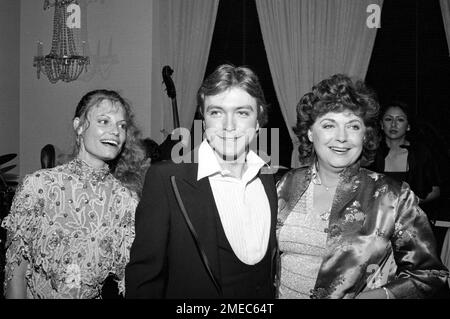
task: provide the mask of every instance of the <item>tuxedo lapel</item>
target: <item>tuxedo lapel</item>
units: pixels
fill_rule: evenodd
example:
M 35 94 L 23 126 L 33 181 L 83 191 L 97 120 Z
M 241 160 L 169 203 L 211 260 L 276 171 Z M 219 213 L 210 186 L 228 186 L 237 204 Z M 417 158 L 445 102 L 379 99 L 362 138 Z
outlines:
M 216 217 L 218 213 L 210 183 L 208 178 L 203 178 L 197 182 L 197 176 L 198 164 L 187 164 L 183 176 L 176 176 L 176 184 L 181 198 L 185 207 L 189 219 L 198 236 L 198 239 L 210 265 L 211 270 L 214 276 L 219 281 L 219 285 L 221 284 L 219 259 L 217 235 L 217 228 Z M 264 174 L 260 174 L 259 176 L 265 190 L 270 205 L 271 215 L 271 221 L 269 243 L 269 248 L 271 252 L 276 249 L 276 244 L 275 231 L 277 211 L 277 197 L 274 179 L 272 175 Z
M 268 247 L 268 252 L 270 255 L 271 262 L 270 271 L 270 276 L 271 280 L 275 280 L 276 275 L 277 271 L 278 251 L 278 245 L 276 239 L 276 225 L 277 221 L 278 205 L 277 192 L 275 183 L 274 176 L 270 174 L 262 174 L 260 171 L 259 177 L 264 187 L 270 205 L 271 215 L 270 233 Z
M 197 234 L 201 246 L 207 258 L 214 276 L 218 279 L 220 285 L 220 279 L 219 262 L 217 245 L 217 226 L 215 217 L 217 213 L 217 208 L 214 199 L 208 177 L 197 181 L 197 164 L 190 164 L 185 172 L 186 174 L 182 177 L 177 177 L 176 180 L 177 187 L 186 210 L 187 215 Z
M 267 197 L 269 201 L 271 213 L 271 233 L 272 235 L 276 224 L 277 212 L 277 197 L 275 184 L 274 180 L 273 175 L 269 174 L 261 174 L 260 172 L 259 177 L 264 187 Z

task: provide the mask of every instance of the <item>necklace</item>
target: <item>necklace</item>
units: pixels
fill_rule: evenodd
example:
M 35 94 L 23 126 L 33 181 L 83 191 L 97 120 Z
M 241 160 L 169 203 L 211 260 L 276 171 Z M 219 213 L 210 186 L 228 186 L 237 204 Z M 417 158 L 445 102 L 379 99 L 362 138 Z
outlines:
M 325 184 L 321 183 L 322 184 L 318 184 L 324 187 L 327 192 L 331 190 L 330 189 L 336 188 L 338 184 L 331 186 L 326 186 Z
M 328 210 L 319 215 L 322 220 L 327 221 L 329 219 L 331 211 L 331 209 Z
M 328 186 L 323 183 L 321 178 L 320 177 L 318 173 L 319 171 L 318 166 L 318 162 L 316 165 L 316 171 L 313 178 L 314 178 L 313 182 L 317 185 L 323 186 L 327 192 L 329 192 L 331 188 L 332 189 L 336 188 L 339 183 L 337 183 L 334 185 Z

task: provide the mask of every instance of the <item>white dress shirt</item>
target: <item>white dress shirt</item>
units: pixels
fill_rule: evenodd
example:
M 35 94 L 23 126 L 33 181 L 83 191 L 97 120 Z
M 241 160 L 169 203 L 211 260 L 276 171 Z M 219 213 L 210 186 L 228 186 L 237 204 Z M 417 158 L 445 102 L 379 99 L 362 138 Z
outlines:
M 228 170 L 222 169 L 214 151 L 205 139 L 199 147 L 199 160 L 197 180 L 208 177 L 225 234 L 236 256 L 245 264 L 253 265 L 259 262 L 266 254 L 270 231 L 270 205 L 263 185 L 257 174 L 265 163 L 257 154 L 250 150 L 246 158 L 246 167 L 241 179 L 231 176 Z

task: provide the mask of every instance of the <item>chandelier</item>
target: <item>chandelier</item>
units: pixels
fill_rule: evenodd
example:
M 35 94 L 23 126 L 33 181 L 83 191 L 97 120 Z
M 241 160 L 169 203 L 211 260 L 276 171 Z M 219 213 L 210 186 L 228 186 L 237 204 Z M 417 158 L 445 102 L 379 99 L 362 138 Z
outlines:
M 87 66 L 89 63 L 89 57 L 78 54 L 77 46 L 74 39 L 74 31 L 78 29 L 68 24 L 72 13 L 68 11 L 68 7 L 72 4 L 77 4 L 77 0 L 55 0 L 51 5 L 49 0 L 45 0 L 44 5 L 44 10 L 54 6 L 55 8 L 54 15 L 52 45 L 49 55 L 42 55 L 42 42 L 38 42 L 38 54 L 34 58 L 34 65 L 37 69 L 37 76 L 39 80 L 41 73 L 45 74 L 51 83 L 55 83 L 61 80 L 65 82 L 70 82 L 76 80 L 83 71 L 87 71 Z M 84 53 L 84 43 L 83 41 L 83 55 Z

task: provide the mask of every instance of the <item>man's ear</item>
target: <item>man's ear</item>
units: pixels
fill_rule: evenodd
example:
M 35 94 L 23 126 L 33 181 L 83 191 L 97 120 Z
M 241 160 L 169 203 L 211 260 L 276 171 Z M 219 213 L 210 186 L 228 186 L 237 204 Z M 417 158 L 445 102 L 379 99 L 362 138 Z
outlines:
M 73 123 L 73 127 L 76 133 L 76 135 L 80 135 L 82 133 L 83 129 L 82 125 L 81 127 L 80 124 L 80 120 L 77 116 L 75 119 L 74 117 Z
M 307 133 L 308 137 L 308 138 L 311 143 L 313 142 L 312 133 L 312 132 L 309 128 Z

